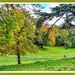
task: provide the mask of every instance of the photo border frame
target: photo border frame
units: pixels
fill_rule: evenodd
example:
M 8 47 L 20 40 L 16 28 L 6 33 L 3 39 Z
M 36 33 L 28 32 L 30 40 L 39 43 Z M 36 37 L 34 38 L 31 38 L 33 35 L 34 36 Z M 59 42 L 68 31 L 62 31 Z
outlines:
M 0 71 L 0 75 L 75 75 L 75 71 Z M 49 2 L 54 3 L 60 3 L 64 2 L 65 4 L 65 2 L 70 3 L 74 3 L 75 1 L 73 0 L 0 0 L 0 3 L 31 3 L 29 2 L 34 3 L 51 3 Z

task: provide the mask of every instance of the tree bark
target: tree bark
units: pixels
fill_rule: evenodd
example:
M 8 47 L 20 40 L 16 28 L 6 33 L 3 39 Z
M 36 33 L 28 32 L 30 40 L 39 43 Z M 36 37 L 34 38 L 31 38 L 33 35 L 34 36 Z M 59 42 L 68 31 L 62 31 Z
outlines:
M 21 64 L 20 56 L 20 52 L 18 48 L 17 49 L 17 54 L 18 64 Z
M 18 47 L 19 43 L 19 39 L 17 42 L 17 51 L 16 49 L 17 53 L 18 64 L 21 64 L 20 55 L 19 45 Z

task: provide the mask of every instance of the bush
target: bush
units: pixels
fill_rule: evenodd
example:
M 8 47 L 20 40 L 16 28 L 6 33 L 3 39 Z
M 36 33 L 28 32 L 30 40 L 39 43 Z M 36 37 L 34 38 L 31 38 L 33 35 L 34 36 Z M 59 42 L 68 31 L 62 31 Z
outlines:
M 75 36 L 73 34 L 70 38 L 71 47 L 75 48 Z
M 64 46 L 65 36 L 66 35 L 61 35 L 63 34 L 59 35 L 56 37 L 56 46 Z

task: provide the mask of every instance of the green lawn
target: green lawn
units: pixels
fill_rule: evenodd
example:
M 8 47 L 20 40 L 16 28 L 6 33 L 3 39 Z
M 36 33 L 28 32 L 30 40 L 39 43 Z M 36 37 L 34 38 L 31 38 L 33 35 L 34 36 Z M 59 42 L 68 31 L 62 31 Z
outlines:
M 75 55 L 75 49 L 74 48 L 70 48 L 66 50 L 66 48 L 64 47 L 44 47 L 43 49 L 39 48 L 39 50 L 36 54 L 32 54 L 28 53 L 27 54 L 26 56 L 21 56 L 21 63 L 23 64 L 18 65 L 17 62 L 17 57 L 12 55 L 10 56 L 0 56 L 0 71 L 10 71 L 8 70 L 13 71 L 43 71 L 41 70 L 45 71 L 45 70 L 49 71 L 47 70 L 52 71 L 62 71 L 60 70 L 64 71 L 63 70 L 69 71 L 73 70 L 72 71 L 74 70 L 75 72 L 75 57 L 74 59 Z M 66 55 L 66 58 L 64 58 L 64 55 Z

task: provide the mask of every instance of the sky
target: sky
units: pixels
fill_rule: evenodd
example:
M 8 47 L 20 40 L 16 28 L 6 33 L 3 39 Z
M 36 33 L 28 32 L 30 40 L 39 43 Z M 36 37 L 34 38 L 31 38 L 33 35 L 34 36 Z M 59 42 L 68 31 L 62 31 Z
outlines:
M 42 7 L 45 7 L 45 8 L 41 9 L 42 12 L 47 12 L 47 13 L 51 13 L 51 10 L 50 7 L 55 7 L 55 6 L 59 6 L 59 4 L 62 4 L 62 3 L 38 3 L 38 4 L 41 4 L 42 5 Z M 31 10 L 30 9 L 33 9 L 33 7 L 31 6 L 31 3 L 28 4 L 26 4 L 27 7 L 26 7 L 26 10 L 30 11 L 32 17 L 33 16 L 34 18 L 37 18 L 37 16 L 36 15 L 34 15 L 34 12 Z M 48 22 L 48 24 L 50 24 L 50 25 L 53 24 L 57 19 L 56 17 L 53 18 L 53 20 L 50 21 L 48 20 L 47 22 Z M 58 25 L 58 26 L 61 25 L 64 21 L 62 18 L 55 24 Z M 65 4 L 69 4 L 69 3 L 65 3 Z M 37 3 L 34 3 L 34 4 L 37 4 Z M 1 4 L 0 4 L 0 7 L 1 7 Z M 37 7 L 36 9 L 38 9 Z M 65 18 L 65 15 L 64 15 Z M 28 8 L 28 7 L 30 7 Z M 31 8 L 29 9 L 29 8 Z
M 57 6 L 62 3 L 37 3 L 42 5 L 42 7 L 45 7 L 45 8 L 41 9 L 42 12 L 47 12 L 47 13 L 51 13 L 50 7 L 54 7 Z M 34 18 L 37 18 L 37 16 L 36 15 L 34 15 L 34 12 L 31 10 L 30 9 L 33 9 L 33 7 L 31 6 L 31 4 L 26 4 L 27 7 L 26 7 L 26 10 L 30 11 L 32 17 L 33 16 Z M 50 25 L 52 24 L 56 21 L 56 18 L 53 19 L 53 20 L 50 21 L 47 21 Z M 56 25 L 59 25 L 62 24 L 63 21 L 63 19 L 61 19 L 56 23 Z M 36 8 L 37 10 L 38 8 Z M 28 7 L 30 7 L 28 8 Z M 31 8 L 29 9 L 29 8 Z M 0 5 L 1 5 L 1 4 Z
M 62 3 L 50 3 L 44 4 L 46 3 L 40 5 L 43 5 L 41 6 L 45 8 L 42 9 L 40 8 L 42 12 L 52 13 L 51 12 L 50 7 L 60 6 L 58 5 Z M 36 14 L 35 16 L 32 10 L 30 10 L 31 9 L 33 9 L 33 8 L 30 4 L 28 5 L 27 3 L 27 6 L 31 7 L 30 8 L 30 9 L 27 8 L 26 9 L 31 11 L 30 12 L 34 18 L 37 18 Z M 55 17 L 54 16 L 53 20 L 49 21 L 49 20 L 45 22 L 49 22 L 47 23 L 51 25 L 58 19 Z M 62 19 L 61 19 L 55 24 L 59 26 L 60 25 L 65 21 Z M 38 9 L 37 7 L 36 9 Z
M 45 8 L 41 10 L 49 13 L 51 13 L 50 7 L 54 7 L 59 5 L 60 4 L 62 3 L 52 3 L 48 4 L 43 4 L 41 5 L 45 7 Z
M 50 8 L 50 4 L 42 4 L 43 7 L 46 7 L 42 9 L 42 12 L 46 12 L 50 13 L 51 12 Z
M 42 13 L 43 12 L 51 13 L 50 7 L 60 6 L 58 5 L 62 3 L 51 3 L 49 4 L 43 4 L 41 5 L 45 7 L 46 8 L 42 9 Z M 53 20 L 49 21 L 49 20 L 45 22 L 49 22 L 47 23 L 51 25 L 58 19 L 55 17 L 54 16 Z M 60 25 L 65 21 L 62 19 L 61 19 L 55 24 L 59 26 Z

